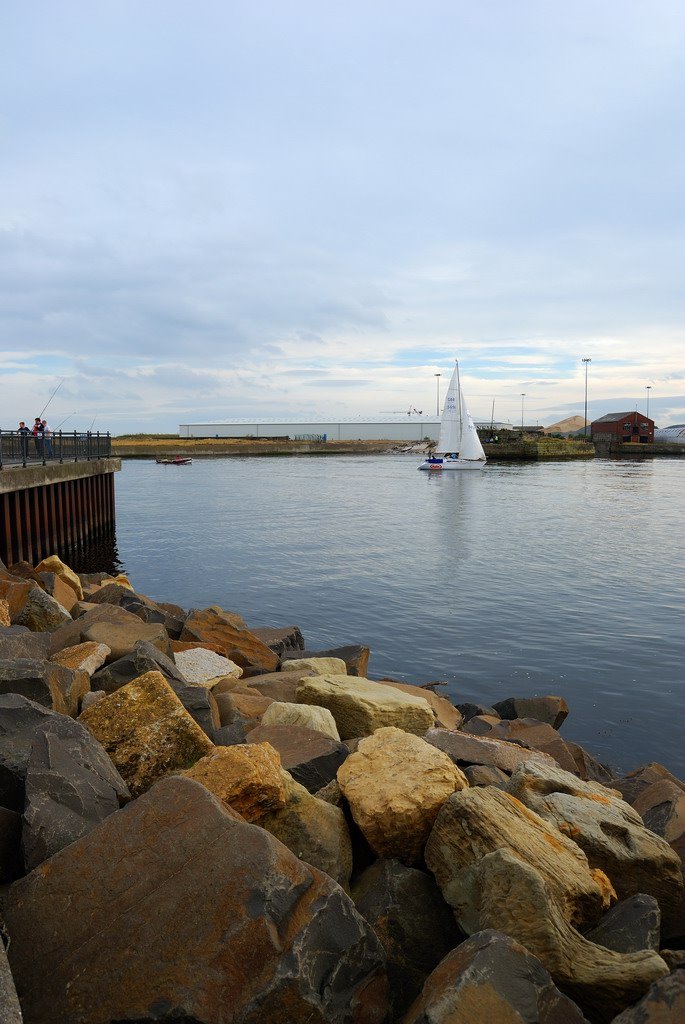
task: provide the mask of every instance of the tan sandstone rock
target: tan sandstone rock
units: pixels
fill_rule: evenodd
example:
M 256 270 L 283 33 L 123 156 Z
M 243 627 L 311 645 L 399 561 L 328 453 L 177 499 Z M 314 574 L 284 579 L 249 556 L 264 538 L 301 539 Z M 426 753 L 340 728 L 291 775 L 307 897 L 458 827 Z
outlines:
M 105 663 L 106 659 L 110 653 L 110 648 L 103 644 L 88 642 L 62 650 L 51 656 L 50 661 L 68 668 L 84 670 L 90 676 Z
M 506 849 L 498 849 L 480 860 L 475 881 L 480 894 L 479 927 L 496 929 L 515 939 L 540 960 L 558 985 L 574 999 L 594 1021 L 608 1022 L 643 995 L 652 983 L 669 972 L 665 963 L 652 949 L 624 955 L 590 942 L 569 925 L 541 873 Z
M 11 624 L 9 604 L 7 600 L 0 598 L 0 626 L 5 627 L 9 627 Z
M 83 630 L 82 635 L 83 642 L 93 642 L 106 645 L 111 649 L 106 662 L 110 663 L 124 657 L 132 652 L 139 641 L 145 641 L 151 643 L 165 655 L 170 656 L 171 652 L 169 637 L 165 628 L 161 623 L 146 623 L 132 615 L 133 622 L 129 621 L 120 623 L 102 620 L 93 623 Z
M 6 578 L 0 577 L 0 599 L 7 603 L 10 621 L 6 625 L 11 625 L 21 613 L 28 599 L 30 592 L 37 585 L 31 581 L 23 580 L 17 577 L 12 577 L 8 573 Z
M 347 675 L 346 663 L 342 659 L 333 657 L 320 657 L 322 658 L 310 657 L 312 658 L 289 659 L 286 664 L 288 672 L 300 672 L 304 675 Z
M 422 687 L 390 679 L 379 680 L 383 685 L 390 686 L 400 691 L 425 699 L 431 707 L 435 715 L 436 721 L 436 726 L 450 730 L 457 730 L 463 725 L 463 715 L 449 700 L 426 687 Z
M 73 591 L 77 600 L 83 600 L 84 595 L 80 579 L 57 555 L 51 555 L 41 561 L 35 568 L 35 572 L 50 572 L 61 578 Z
M 70 613 L 56 600 L 37 586 L 33 586 L 30 590 L 25 602 L 21 610 L 14 619 L 15 624 L 24 625 L 34 632 L 52 632 L 58 630 L 61 626 L 72 622 Z
M 335 740 L 341 740 L 332 714 L 327 708 L 309 705 L 291 703 L 280 701 L 274 701 L 263 713 L 261 721 L 263 726 L 276 725 L 292 725 L 314 730 L 323 733 Z
M 533 865 L 542 875 L 565 920 L 577 927 L 590 926 L 596 922 L 603 908 L 603 895 L 592 875 L 585 854 L 575 843 L 512 796 L 494 787 L 477 787 L 455 793 L 446 801 L 437 817 L 425 849 L 425 862 L 435 876 L 445 899 L 453 908 L 461 926 L 469 935 L 481 928 L 479 912 L 481 894 L 474 880 L 480 860 L 494 850 L 507 849 L 522 861 Z
M 467 780 L 446 754 L 432 747 L 420 738 L 397 728 L 382 728 L 360 742 L 356 752 L 350 755 L 338 770 L 337 778 L 355 821 L 378 857 L 397 859 L 410 867 L 421 860 L 423 849 L 441 807 L 452 794 L 468 786 Z
M 620 794 L 597 783 L 583 781 L 559 768 L 527 760 L 515 771 L 507 787 L 509 792 L 542 817 L 553 823 L 583 849 L 591 867 L 601 869 L 607 874 L 621 899 L 642 893 L 654 896 L 658 901 L 665 923 L 676 912 L 683 895 L 683 881 L 680 860 L 666 841 L 647 829 L 638 813 L 620 798 Z
M 286 787 L 278 753 L 267 743 L 245 745 L 239 744 L 228 747 L 218 747 L 203 757 L 182 774 L 201 783 L 212 793 L 242 815 L 247 821 L 256 822 L 266 813 L 282 809 L 286 803 Z
M 82 712 L 79 719 L 102 744 L 135 797 L 146 791 L 158 778 L 190 767 L 203 756 L 214 750 L 214 746 L 205 733 L 194 721 L 160 672 L 148 672 L 110 694 Z
M 427 701 L 423 698 L 413 696 L 361 677 L 341 675 L 307 677 L 301 680 L 297 690 L 297 703 L 327 707 L 333 714 L 342 740 L 370 735 L 380 728 L 392 726 L 420 736 L 434 724 L 434 714 Z

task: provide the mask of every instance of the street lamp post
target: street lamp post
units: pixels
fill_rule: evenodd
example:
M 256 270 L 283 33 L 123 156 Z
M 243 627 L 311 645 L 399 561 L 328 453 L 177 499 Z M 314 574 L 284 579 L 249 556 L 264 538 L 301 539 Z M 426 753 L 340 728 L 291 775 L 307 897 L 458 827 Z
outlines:
M 436 415 L 439 416 L 440 414 L 440 400 L 439 385 L 441 373 L 435 373 L 434 375 L 436 378 Z
M 649 417 L 649 402 L 651 386 L 647 384 L 646 388 L 647 396 L 647 406 L 646 415 L 648 419 Z
M 583 357 L 582 361 L 585 365 L 585 389 L 584 412 L 584 434 L 587 439 L 587 429 L 588 425 L 587 418 L 587 406 L 588 384 L 588 365 L 591 360 L 591 357 Z
M 521 400 L 522 398 L 521 407 L 521 428 L 523 432 L 524 424 L 524 403 L 525 393 L 521 393 Z

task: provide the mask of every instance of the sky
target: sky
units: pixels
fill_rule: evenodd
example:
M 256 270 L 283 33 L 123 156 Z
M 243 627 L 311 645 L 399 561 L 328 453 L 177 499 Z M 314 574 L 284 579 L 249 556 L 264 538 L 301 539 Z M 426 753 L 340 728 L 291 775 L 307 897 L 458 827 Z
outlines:
M 58 0 L 0 2 L 0 429 L 37 416 L 59 384 L 46 414 L 54 428 L 176 432 L 180 423 L 239 417 L 366 417 L 414 408 L 433 413 L 456 357 L 473 417 L 520 421 L 523 393 L 526 421 L 548 424 L 583 411 L 587 357 L 589 418 L 647 405 L 659 425 L 685 421 L 684 235 L 685 127 L 685 7 L 680 0 L 478 0 L 346 0 L 345 5 L 316 0 Z

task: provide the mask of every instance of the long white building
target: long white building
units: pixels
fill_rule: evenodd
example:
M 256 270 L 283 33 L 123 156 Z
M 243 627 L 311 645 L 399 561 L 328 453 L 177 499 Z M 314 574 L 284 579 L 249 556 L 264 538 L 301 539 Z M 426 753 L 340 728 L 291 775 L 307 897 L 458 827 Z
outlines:
M 415 414 L 380 417 L 349 417 L 336 420 L 268 419 L 232 419 L 211 423 L 179 424 L 179 436 L 188 438 L 265 437 L 288 437 L 292 440 L 322 438 L 329 440 L 392 440 L 414 442 L 428 438 L 437 441 L 440 428 L 440 417 Z M 493 429 L 511 429 L 511 423 L 494 422 Z M 479 427 L 491 427 L 490 421 L 475 423 Z

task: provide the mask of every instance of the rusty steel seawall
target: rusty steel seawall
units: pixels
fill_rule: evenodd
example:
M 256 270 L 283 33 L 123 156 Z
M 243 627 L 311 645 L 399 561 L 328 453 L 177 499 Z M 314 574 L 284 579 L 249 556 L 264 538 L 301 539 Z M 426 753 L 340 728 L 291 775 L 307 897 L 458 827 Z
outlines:
M 122 469 L 119 458 L 101 458 L 88 461 L 5 467 L 0 473 L 0 560 L 8 564 L 24 560 L 34 564 L 53 552 L 64 556 L 92 541 L 113 536 L 115 523 L 114 473 Z

